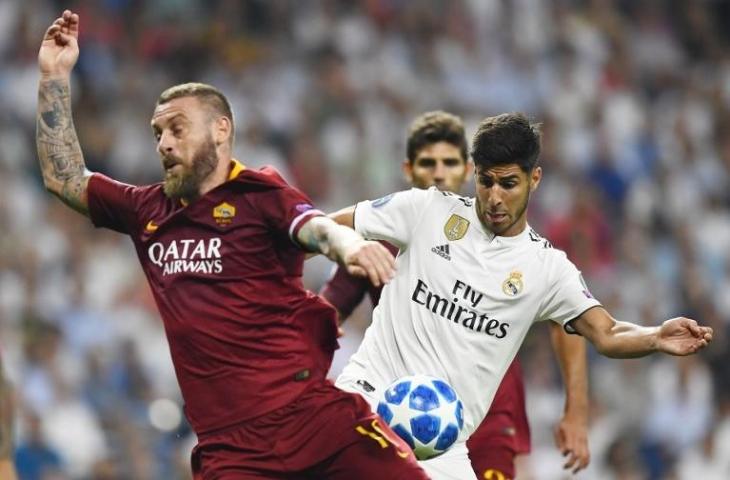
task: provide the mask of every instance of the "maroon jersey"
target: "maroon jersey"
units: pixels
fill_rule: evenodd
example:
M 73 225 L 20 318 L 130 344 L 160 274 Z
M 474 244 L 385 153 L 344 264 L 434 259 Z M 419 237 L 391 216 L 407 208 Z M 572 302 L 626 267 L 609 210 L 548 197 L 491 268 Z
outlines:
M 470 452 L 488 454 L 491 440 L 500 441 L 501 435 L 505 435 L 514 446 L 515 454 L 529 452 L 531 443 L 529 426 L 526 413 L 523 374 L 516 358 L 506 372 L 498 389 L 485 419 L 471 436 L 468 444 Z M 331 279 L 321 289 L 320 294 L 332 304 L 340 313 L 343 319 L 350 315 L 367 292 L 370 296 L 373 306 L 378 304 L 382 288 L 374 287 L 366 278 L 350 276 L 345 268 L 338 267 Z M 385 242 L 380 242 L 394 254 L 398 252 L 397 248 Z M 500 421 L 496 420 L 499 415 Z
M 306 196 L 289 185 L 271 167 L 253 172 L 235 161 L 229 180 L 187 206 L 167 198 L 161 184 L 139 187 L 119 183 L 99 174 L 91 176 L 88 188 L 90 218 L 96 226 L 110 228 L 131 237 L 160 312 L 170 346 L 172 359 L 185 403 L 185 412 L 196 433 L 201 434 L 260 416 L 290 403 L 312 384 L 324 382 L 336 345 L 336 312 L 328 303 L 304 289 L 301 280 L 304 254 L 294 240 L 301 225 L 321 212 L 314 210 Z

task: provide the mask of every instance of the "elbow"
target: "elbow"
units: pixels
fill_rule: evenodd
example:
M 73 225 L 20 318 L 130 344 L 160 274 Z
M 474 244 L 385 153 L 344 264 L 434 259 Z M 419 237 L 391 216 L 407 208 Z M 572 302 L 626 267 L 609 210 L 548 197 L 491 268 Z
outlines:
M 43 181 L 44 187 L 46 191 L 55 195 L 59 196 L 61 192 L 61 185 L 59 181 L 55 178 L 51 177 L 51 176 L 44 173 L 43 176 Z
M 606 357 L 611 358 L 619 358 L 616 351 L 613 347 L 613 344 L 608 337 L 604 336 L 593 340 L 593 344 L 599 354 Z

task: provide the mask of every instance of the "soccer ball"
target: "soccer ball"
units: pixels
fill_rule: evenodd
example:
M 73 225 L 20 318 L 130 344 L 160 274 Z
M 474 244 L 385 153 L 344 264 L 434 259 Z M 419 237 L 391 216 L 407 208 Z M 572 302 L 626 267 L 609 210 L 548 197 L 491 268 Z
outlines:
M 377 412 L 383 419 L 412 449 L 419 460 L 425 460 L 444 453 L 456 440 L 463 426 L 463 405 L 453 388 L 443 380 L 425 375 L 402 377 L 390 385 L 385 391 L 378 404 Z

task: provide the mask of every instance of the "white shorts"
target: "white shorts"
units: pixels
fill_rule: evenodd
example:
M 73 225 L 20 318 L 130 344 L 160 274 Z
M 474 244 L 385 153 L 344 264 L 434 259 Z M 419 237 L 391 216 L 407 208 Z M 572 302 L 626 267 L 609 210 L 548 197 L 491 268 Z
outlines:
M 459 439 L 451 448 L 444 453 L 431 459 L 417 462 L 433 480 L 478 480 L 472 468 L 465 440 Z M 380 396 L 380 390 L 386 387 L 377 384 L 374 380 L 366 378 L 367 374 L 362 375 L 362 379 L 351 369 L 346 369 L 336 380 L 335 385 L 342 390 L 359 394 L 369 403 L 373 412 L 377 412 L 377 407 Z

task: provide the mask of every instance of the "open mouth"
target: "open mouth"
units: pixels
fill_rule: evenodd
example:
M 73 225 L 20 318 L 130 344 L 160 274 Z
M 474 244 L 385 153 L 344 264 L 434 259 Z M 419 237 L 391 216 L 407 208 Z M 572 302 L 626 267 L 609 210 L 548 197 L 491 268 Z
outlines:
M 504 213 L 492 212 L 487 212 L 487 217 L 490 222 L 495 223 L 500 223 L 506 219 L 508 214 Z

